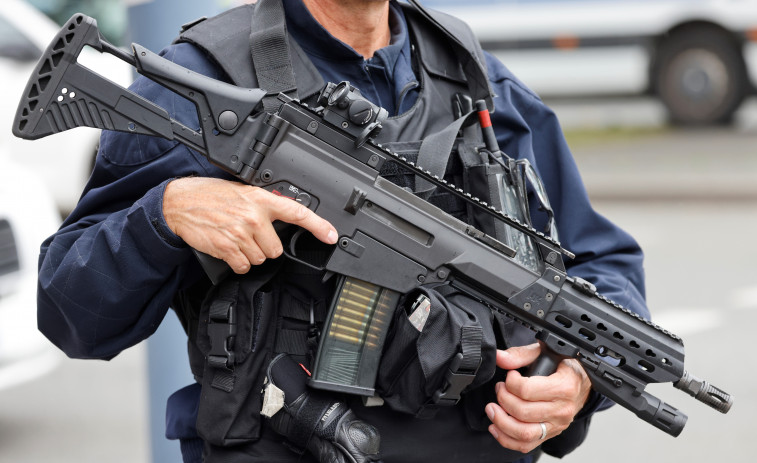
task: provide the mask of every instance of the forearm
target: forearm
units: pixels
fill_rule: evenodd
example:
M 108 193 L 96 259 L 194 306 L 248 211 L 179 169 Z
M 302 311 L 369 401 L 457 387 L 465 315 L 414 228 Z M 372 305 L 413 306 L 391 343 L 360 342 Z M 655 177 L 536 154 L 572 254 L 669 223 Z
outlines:
M 191 256 L 189 249 L 178 241 L 167 240 L 157 224 L 160 220 L 160 201 L 164 184 L 150 190 L 130 208 L 113 212 L 103 212 L 87 216 L 65 226 L 42 245 L 39 266 L 38 313 L 39 329 L 70 357 L 97 358 L 108 358 L 145 338 L 155 330 L 166 312 L 173 294 L 187 274 L 183 266 Z

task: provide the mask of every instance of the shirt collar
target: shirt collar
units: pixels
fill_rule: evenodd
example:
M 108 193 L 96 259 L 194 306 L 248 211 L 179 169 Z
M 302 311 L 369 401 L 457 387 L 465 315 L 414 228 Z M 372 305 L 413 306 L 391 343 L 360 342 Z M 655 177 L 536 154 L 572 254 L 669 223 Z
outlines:
M 395 66 L 405 46 L 409 49 L 409 43 L 406 22 L 400 7 L 394 1 L 390 1 L 389 21 L 391 37 L 389 45 L 376 51 L 374 55 L 369 61 L 382 60 L 384 66 L 391 76 Z
M 283 3 L 286 14 L 288 30 L 307 54 L 334 61 L 347 60 L 363 61 L 363 57 L 351 47 L 333 36 L 318 23 L 301 0 L 284 0 Z M 387 69 L 390 75 L 404 47 L 408 42 L 407 27 L 400 7 L 396 4 L 395 0 L 391 0 L 389 16 L 391 37 L 390 44 L 376 51 L 373 57 L 367 61 L 372 62 L 380 60 Z

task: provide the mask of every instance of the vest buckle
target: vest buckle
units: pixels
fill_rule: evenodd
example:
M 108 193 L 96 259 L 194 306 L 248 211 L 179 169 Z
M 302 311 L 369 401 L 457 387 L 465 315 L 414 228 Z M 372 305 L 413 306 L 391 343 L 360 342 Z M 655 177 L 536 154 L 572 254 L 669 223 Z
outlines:
M 210 349 L 208 355 L 208 363 L 215 368 L 220 368 L 232 370 L 235 364 L 234 341 L 237 333 L 236 312 L 235 301 L 223 298 L 215 301 L 211 304 L 207 329 L 210 342 Z
M 477 371 L 465 372 L 460 368 L 463 360 L 463 353 L 458 353 L 451 363 L 445 375 L 444 383 L 433 395 L 432 403 L 441 406 L 449 406 L 456 405 L 461 398 L 461 395 L 465 388 L 473 382 L 476 376 Z

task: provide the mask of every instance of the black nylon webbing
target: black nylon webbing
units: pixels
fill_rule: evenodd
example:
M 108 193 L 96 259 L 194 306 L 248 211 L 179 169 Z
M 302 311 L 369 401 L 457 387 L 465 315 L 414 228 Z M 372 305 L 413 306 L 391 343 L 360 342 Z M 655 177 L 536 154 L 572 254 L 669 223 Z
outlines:
M 416 164 L 441 180 L 445 173 L 453 146 L 460 130 L 465 123 L 468 122 L 470 117 L 475 115 L 474 110 L 457 119 L 444 129 L 425 138 L 421 144 L 418 155 Z M 417 177 L 415 185 L 415 194 L 427 200 L 435 189 L 435 185 L 421 177 Z
M 225 349 L 226 338 L 218 339 L 214 337 L 215 332 L 231 335 L 232 332 L 229 327 L 236 323 L 235 306 L 238 297 L 239 285 L 238 280 L 226 280 L 217 289 L 218 293 L 209 308 L 208 332 L 211 339 L 211 350 L 207 357 L 207 362 L 213 369 L 212 387 L 228 392 L 233 390 L 236 378 L 233 369 L 234 357 L 228 358 L 232 354 L 221 355 Z
M 211 320 L 221 322 L 228 322 L 230 317 L 230 311 L 234 309 L 234 306 L 237 300 L 239 288 L 239 281 L 235 280 L 227 281 L 218 286 L 216 298 L 211 303 L 209 309 L 209 316 Z
M 316 394 L 311 392 L 305 399 L 303 403 L 296 412 L 294 419 L 294 425 L 291 429 L 291 433 L 287 436 L 292 443 L 302 448 L 306 448 L 309 441 L 314 433 L 318 433 L 319 437 L 327 437 L 320 434 L 319 426 L 322 426 L 321 421 L 330 407 L 337 405 L 333 413 L 338 413 L 337 418 L 346 413 L 346 407 L 342 404 L 322 394 Z
M 263 101 L 264 108 L 267 112 L 276 110 L 281 103 L 276 97 L 280 92 L 291 93 L 296 91 L 296 85 L 286 29 L 285 19 L 282 0 L 258 0 L 252 19 L 252 27 L 250 39 L 251 54 L 257 78 L 259 88 L 264 89 L 268 94 Z
M 211 384 L 214 388 L 227 392 L 232 392 L 234 388 L 236 377 L 234 373 L 219 369 L 216 369 L 213 374 L 213 380 Z
M 483 331 L 481 326 L 465 326 L 461 328 L 461 350 L 463 358 L 457 371 L 473 372 L 477 372 L 482 357 L 481 352 L 481 348 L 483 341 Z

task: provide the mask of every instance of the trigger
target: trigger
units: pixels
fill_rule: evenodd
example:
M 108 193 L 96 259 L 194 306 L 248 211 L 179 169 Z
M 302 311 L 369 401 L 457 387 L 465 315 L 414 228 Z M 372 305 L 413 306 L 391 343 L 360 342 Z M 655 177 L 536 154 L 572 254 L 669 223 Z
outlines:
M 308 247 L 307 252 L 312 261 L 305 260 L 305 258 L 298 256 L 297 249 L 298 240 L 306 233 L 310 234 L 305 228 L 298 228 L 296 232 L 294 232 L 290 238 L 288 246 L 284 247 L 283 255 L 287 258 L 293 261 L 301 264 L 318 271 L 326 271 L 326 263 L 331 252 L 327 253 L 325 249 L 323 249 Z M 328 254 L 323 258 L 322 262 L 318 262 L 316 259 L 324 254 Z M 312 235 L 308 236 L 319 243 Z M 329 246 L 333 251 L 333 245 Z M 307 242 L 308 237 L 304 238 Z M 327 246 L 322 243 L 321 242 L 322 246 Z

